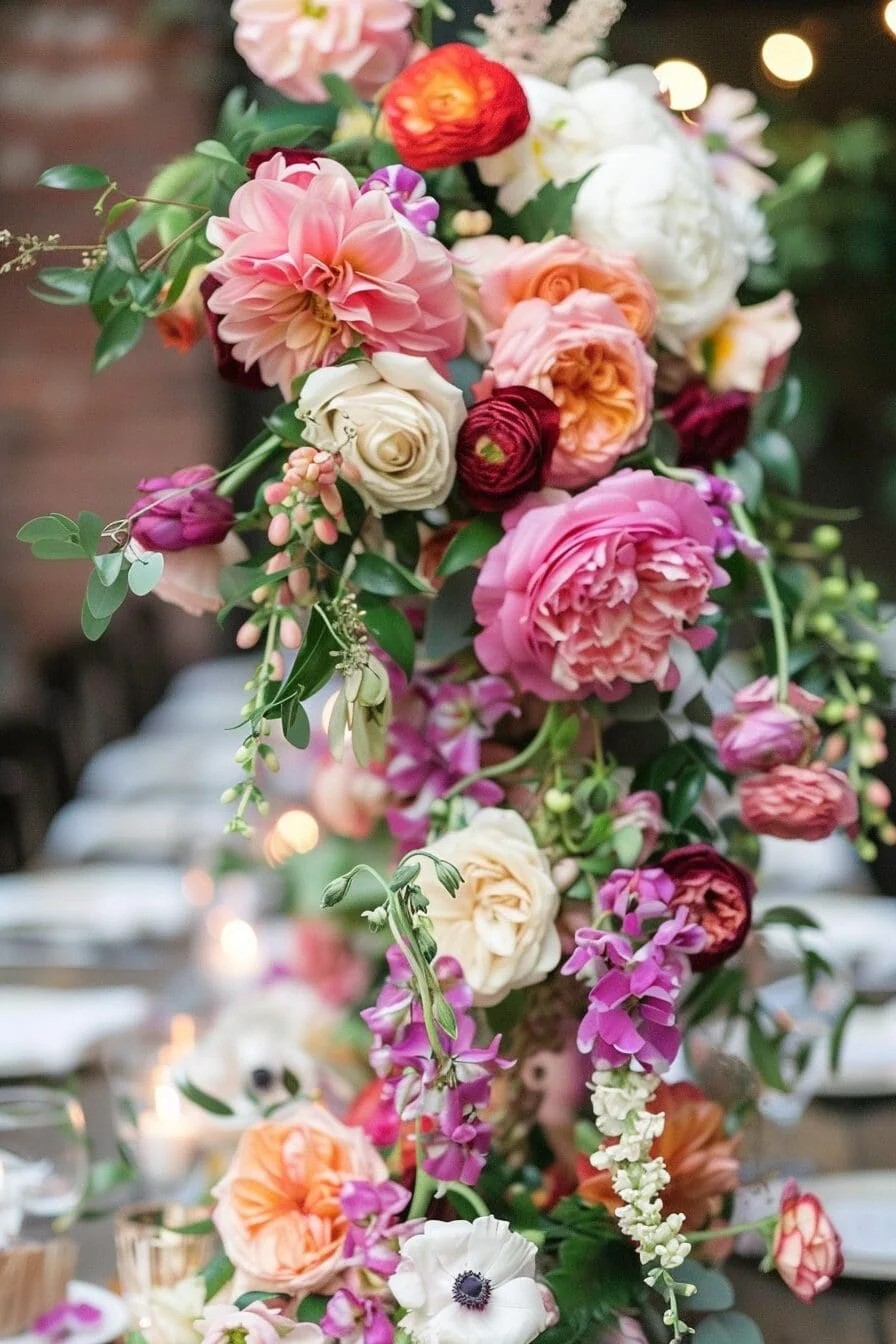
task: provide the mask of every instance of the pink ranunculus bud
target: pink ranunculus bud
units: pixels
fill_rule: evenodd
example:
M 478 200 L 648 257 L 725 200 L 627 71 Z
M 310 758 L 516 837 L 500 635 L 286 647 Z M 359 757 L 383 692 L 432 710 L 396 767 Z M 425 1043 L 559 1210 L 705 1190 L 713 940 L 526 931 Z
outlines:
M 817 1197 L 809 1193 L 801 1193 L 794 1181 L 787 1181 L 782 1192 L 778 1222 L 772 1245 L 772 1257 L 776 1268 L 787 1285 L 802 1302 L 810 1303 L 818 1293 L 825 1291 L 842 1272 L 844 1267 L 841 1239 Z
M 173 472 L 170 476 L 159 476 L 141 480 L 137 486 L 141 496 L 130 508 L 131 538 L 145 549 L 158 552 L 174 552 L 205 546 L 214 546 L 224 541 L 236 520 L 232 500 L 218 494 L 212 487 L 217 475 L 213 467 L 203 464 Z
M 778 765 L 807 764 L 821 736 L 813 717 L 823 706 L 823 700 L 790 683 L 786 703 L 777 700 L 777 679 L 763 677 L 737 693 L 734 698 L 734 713 L 715 718 L 712 729 L 719 751 L 720 764 L 733 774 L 767 771 Z
M 820 761 L 809 767 L 779 765 L 770 771 L 744 780 L 739 785 L 741 815 L 745 825 L 756 833 L 778 838 L 814 841 L 826 838 L 841 826 L 850 827 L 858 821 L 858 801 L 848 779 L 842 772 L 830 769 Z
M 637 865 L 644 864 L 656 847 L 659 837 L 666 827 L 661 800 L 658 794 L 651 790 L 641 790 L 630 794 L 626 797 L 619 800 L 613 810 L 614 822 L 614 832 L 629 827 L 637 828 L 641 832 L 642 846 L 636 861 Z

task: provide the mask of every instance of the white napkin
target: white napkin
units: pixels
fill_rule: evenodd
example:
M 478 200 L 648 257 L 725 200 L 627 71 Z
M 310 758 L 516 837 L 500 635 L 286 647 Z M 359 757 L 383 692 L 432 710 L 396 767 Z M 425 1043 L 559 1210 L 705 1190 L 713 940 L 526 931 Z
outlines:
M 10 986 L 0 988 L 0 1075 L 8 1077 L 29 1074 L 63 1074 L 77 1067 L 91 1048 L 107 1036 L 138 1026 L 149 1013 L 151 1000 L 143 990 L 128 986 L 78 990 L 54 990 Z
M 241 774 L 234 760 L 234 753 L 242 739 L 242 734 L 228 733 L 225 727 L 211 731 L 173 731 L 169 729 L 122 739 L 103 748 L 87 763 L 79 782 L 79 794 L 108 799 L 133 799 L 152 794 L 163 797 L 178 794 L 197 793 L 217 802 L 223 790 L 236 782 Z M 230 725 L 234 724 L 239 716 L 239 702 L 230 707 Z
M 755 916 L 757 923 L 765 911 L 776 906 L 786 905 L 798 908 L 815 920 L 820 928 L 800 930 L 800 940 L 846 974 L 857 988 L 870 991 L 896 989 L 896 899 L 888 897 L 841 894 L 829 892 L 798 892 L 785 888 L 764 886 L 756 901 Z M 773 956 L 788 958 L 796 947 L 792 931 L 785 925 L 773 925 L 762 931 L 763 942 Z
M 55 942 L 89 938 L 92 943 L 116 944 L 146 936 L 162 939 L 178 937 L 189 931 L 195 912 L 184 891 L 182 871 L 178 866 L 110 864 L 35 871 L 0 876 L 0 933 L 18 932 Z
M 190 857 L 197 847 L 220 844 L 227 813 L 219 801 L 196 801 L 175 796 L 134 801 L 77 798 L 61 809 L 54 818 L 44 842 L 43 856 L 54 861 L 82 862 L 96 857 L 118 857 L 123 859 L 173 862 Z

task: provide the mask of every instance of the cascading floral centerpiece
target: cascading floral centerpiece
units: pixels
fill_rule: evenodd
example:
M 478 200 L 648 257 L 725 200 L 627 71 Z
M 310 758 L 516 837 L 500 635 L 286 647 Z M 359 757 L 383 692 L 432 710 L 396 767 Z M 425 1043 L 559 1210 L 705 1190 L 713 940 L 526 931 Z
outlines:
M 248 1127 L 213 1199 L 224 1254 L 206 1278 L 210 1303 L 191 1336 L 211 1341 L 461 1344 L 664 1337 L 755 1341 L 721 1274 L 694 1257 L 730 1235 L 739 1125 L 753 1093 L 715 1100 L 691 1082 L 661 1082 L 695 1027 L 714 1015 L 744 1026 L 749 1060 L 763 1087 L 785 1087 L 802 1061 L 738 956 L 753 928 L 757 834 L 816 841 L 844 827 L 864 859 L 894 839 L 885 787 L 871 773 L 884 754 L 878 707 L 890 702 L 874 644 L 877 590 L 843 563 L 838 529 L 798 501 L 799 463 L 785 430 L 800 404 L 787 356 L 800 331 L 790 294 L 768 294 L 776 205 L 818 179 L 817 166 L 776 187 L 753 95 L 720 86 L 690 119 L 671 112 L 649 68 L 618 68 L 595 55 L 623 7 L 617 0 L 576 0 L 553 27 L 541 0 L 498 0 L 477 41 L 430 48 L 434 0 L 323 0 L 318 6 L 235 0 L 236 46 L 255 73 L 285 97 L 262 108 L 231 95 L 216 133 L 134 196 L 86 164 L 48 169 L 45 186 L 96 191 L 102 231 L 77 266 L 41 270 L 43 298 L 89 305 L 100 326 L 96 369 L 129 352 L 148 318 L 176 350 L 206 340 L 223 378 L 284 399 L 263 403 L 264 428 L 233 464 L 147 478 L 123 520 L 47 515 L 21 529 L 38 558 L 88 561 L 83 631 L 97 639 L 130 589 L 224 617 L 239 608 L 238 647 L 262 650 L 246 701 L 230 830 L 246 834 L 279 753 L 310 744 L 309 699 L 334 682 L 326 759 L 316 758 L 314 787 L 329 825 L 356 839 L 384 815 L 398 843 L 399 865 L 366 918 L 389 941 L 380 991 L 360 1014 L 370 1033 L 370 1083 L 342 1116 L 303 1096 Z M 760 1221 L 770 1264 L 808 1301 L 843 1268 L 837 1236 L 814 1198 L 786 1187 L 779 1214 Z M 9 236 L 18 270 L 71 243 Z M 338 906 L 356 873 L 329 886 L 323 904 Z

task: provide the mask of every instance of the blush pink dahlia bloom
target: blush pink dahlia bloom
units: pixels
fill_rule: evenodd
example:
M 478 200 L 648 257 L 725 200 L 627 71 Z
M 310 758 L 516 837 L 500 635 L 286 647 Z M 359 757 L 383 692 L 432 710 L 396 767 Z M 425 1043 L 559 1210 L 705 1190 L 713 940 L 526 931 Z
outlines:
M 653 682 L 663 690 L 676 686 L 679 675 L 672 661 L 672 640 L 682 639 L 695 648 L 706 647 L 714 637 L 709 627 L 693 628 L 701 616 L 714 610 L 708 600 L 709 589 L 729 582 L 713 558 L 714 522 L 708 509 L 691 485 L 661 478 L 648 471 L 622 471 L 573 498 L 554 490 L 530 497 L 503 519 L 508 529 L 502 541 L 490 551 L 481 570 L 473 598 L 476 617 L 483 629 L 474 643 L 478 657 L 488 672 L 511 674 L 522 688 L 547 700 L 580 699 L 594 693 L 607 701 L 622 698 L 633 684 Z
M 362 98 L 370 98 L 399 73 L 409 58 L 412 43 L 409 27 L 414 10 L 407 0 L 310 0 L 306 4 L 293 0 L 235 0 L 230 11 L 236 23 L 235 46 L 251 70 L 267 84 L 299 102 L 323 102 L 329 97 L 320 76 L 333 73 L 349 81 Z
M 238 189 L 231 201 L 229 215 L 209 221 L 208 240 L 223 253 L 208 269 L 221 285 L 207 298 L 210 310 L 221 317 L 216 331 L 244 367 L 258 366 L 265 384 L 278 386 L 288 399 L 294 378 L 312 369 L 331 364 L 350 347 L 360 344 L 366 352 L 393 351 L 440 361 L 461 353 L 466 321 L 454 280 L 451 256 L 439 241 L 410 228 L 398 217 L 386 192 L 362 192 L 347 169 L 329 158 L 290 165 L 280 153 L 258 167 L 255 177 Z

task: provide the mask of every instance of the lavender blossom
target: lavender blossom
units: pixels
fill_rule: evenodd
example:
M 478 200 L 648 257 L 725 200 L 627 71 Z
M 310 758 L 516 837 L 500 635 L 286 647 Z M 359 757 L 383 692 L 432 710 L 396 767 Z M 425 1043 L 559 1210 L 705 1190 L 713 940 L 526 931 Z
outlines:
M 362 195 L 375 189 L 386 193 L 396 213 L 420 232 L 429 235 L 434 233 L 440 209 L 439 201 L 426 193 L 426 182 L 419 173 L 401 164 L 392 164 L 374 171 L 360 187 Z

